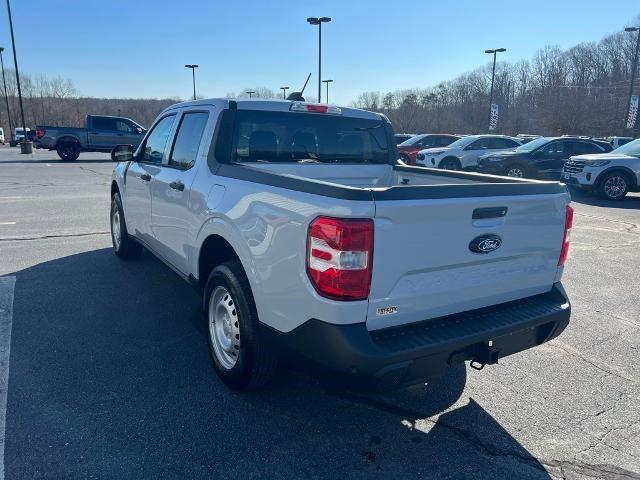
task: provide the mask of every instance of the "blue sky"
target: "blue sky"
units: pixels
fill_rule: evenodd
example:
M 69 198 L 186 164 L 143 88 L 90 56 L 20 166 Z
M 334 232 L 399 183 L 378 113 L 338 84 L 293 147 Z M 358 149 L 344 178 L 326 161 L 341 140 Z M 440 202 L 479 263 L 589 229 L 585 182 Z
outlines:
M 333 78 L 331 101 L 346 104 L 363 91 L 427 87 L 487 63 L 486 48 L 506 47 L 508 51 L 500 57 L 507 62 L 531 57 L 543 45 L 556 45 L 565 48 L 581 42 L 596 41 L 606 34 L 620 30 L 640 13 L 638 0 L 603 0 L 519 1 L 463 0 L 459 1 L 301 0 L 286 1 L 160 0 L 12 0 L 12 7 L 20 67 L 24 72 L 71 78 L 82 95 L 105 97 L 189 97 L 192 81 L 184 63 L 197 63 L 198 94 L 215 97 L 250 86 L 263 86 L 275 89 L 283 85 L 300 86 L 311 71 L 310 92 L 315 94 L 317 82 L 317 28 L 306 24 L 307 16 L 330 16 L 334 20 L 323 28 L 323 78 Z M 12 63 L 5 7 L 0 3 L 0 41 L 5 47 L 5 63 Z

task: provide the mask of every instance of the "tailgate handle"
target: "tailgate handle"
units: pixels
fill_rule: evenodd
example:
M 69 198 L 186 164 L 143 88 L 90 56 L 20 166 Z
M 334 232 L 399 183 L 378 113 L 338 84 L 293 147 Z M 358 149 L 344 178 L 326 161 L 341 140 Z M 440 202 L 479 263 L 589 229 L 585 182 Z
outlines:
M 472 219 L 500 218 L 506 216 L 507 211 L 509 207 L 491 207 L 487 208 L 482 208 L 474 209 Z

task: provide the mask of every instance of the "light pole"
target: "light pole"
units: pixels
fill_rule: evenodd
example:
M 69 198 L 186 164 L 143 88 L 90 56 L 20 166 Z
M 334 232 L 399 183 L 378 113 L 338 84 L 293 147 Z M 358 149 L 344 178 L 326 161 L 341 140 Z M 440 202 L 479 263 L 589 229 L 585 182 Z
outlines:
M 493 62 L 491 82 L 490 96 L 489 107 L 489 111 L 488 115 L 489 123 L 490 125 L 491 115 L 491 109 L 493 102 L 494 81 L 495 73 L 496 60 L 496 56 L 498 52 L 506 52 L 506 48 L 499 48 L 495 49 L 485 50 L 485 53 L 489 54 L 493 54 Z
M 257 92 L 251 90 L 249 91 L 244 92 L 248 94 L 249 94 L 250 99 L 253 97 L 251 96 Z
M 334 81 L 332 80 L 322 80 L 322 84 L 323 83 L 327 85 L 327 103 L 329 103 L 329 84 Z
M 331 17 L 307 17 L 307 22 L 312 25 L 317 25 L 319 34 L 318 41 L 318 102 L 322 101 L 321 100 L 321 63 L 321 48 L 322 28 L 321 30 L 322 23 L 327 23 L 331 21 Z
M 628 27 L 624 29 L 627 32 L 638 32 L 637 37 L 635 51 L 632 66 L 631 79 L 629 91 L 629 95 L 627 105 L 627 116 L 624 122 L 628 121 L 631 104 L 631 97 L 633 94 L 633 90 L 638 60 L 638 56 L 640 48 L 640 27 Z M 633 124 L 630 128 L 633 129 Z
M 279 88 L 283 91 L 283 99 L 286 99 L 286 90 L 287 90 L 291 87 L 285 86 Z
M 193 100 L 196 100 L 196 93 L 195 74 L 195 70 L 200 65 L 194 64 L 186 64 L 185 66 L 186 68 L 190 68 L 192 70 L 193 90 Z
M 23 137 L 21 143 L 21 153 L 26 154 L 32 153 L 32 143 L 28 141 L 24 111 L 21 92 L 21 88 L 19 72 L 16 51 L 10 4 L 10 0 L 7 0 L 7 6 L 12 44 L 12 48 L 13 52 L 17 86 L 23 131 Z
M 7 111 L 8 121 L 9 125 L 9 129 L 10 141 L 13 137 L 13 130 L 11 120 L 11 114 L 8 100 L 8 96 L 6 82 L 4 66 L 2 52 L 4 51 L 4 47 L 0 47 L 0 62 L 2 69 L 2 75 L 4 87 L 4 93 Z

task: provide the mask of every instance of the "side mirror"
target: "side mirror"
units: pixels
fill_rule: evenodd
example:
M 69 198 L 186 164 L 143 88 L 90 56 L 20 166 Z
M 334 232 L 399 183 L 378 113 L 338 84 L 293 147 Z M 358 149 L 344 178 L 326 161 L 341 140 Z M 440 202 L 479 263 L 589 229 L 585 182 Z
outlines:
M 114 147 L 111 153 L 111 157 L 112 161 L 117 162 L 123 162 L 132 160 L 134 152 L 132 145 L 119 145 Z

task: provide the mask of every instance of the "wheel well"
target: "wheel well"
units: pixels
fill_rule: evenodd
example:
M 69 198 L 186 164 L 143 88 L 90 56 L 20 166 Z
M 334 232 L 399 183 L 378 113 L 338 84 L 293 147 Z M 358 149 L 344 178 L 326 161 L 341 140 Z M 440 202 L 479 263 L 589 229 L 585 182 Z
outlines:
M 461 166 L 461 162 L 457 157 L 453 156 L 449 156 L 444 158 L 440 161 L 440 165 L 444 163 L 446 161 L 454 161 L 460 166 Z
M 204 289 L 210 273 L 216 266 L 230 260 L 239 260 L 239 257 L 231 245 L 222 237 L 218 235 L 211 235 L 203 242 L 200 252 L 198 266 L 199 286 Z
M 119 193 L 119 189 L 117 184 L 116 181 L 112 181 L 111 186 L 111 196 L 112 198 L 115 193 Z
M 81 143 L 76 138 L 72 137 L 61 137 L 56 143 L 56 148 L 60 146 L 61 145 L 68 143 L 72 143 L 78 145 Z
M 635 175 L 623 168 L 618 168 L 614 167 L 603 172 L 598 176 L 597 183 L 598 188 L 600 188 L 602 184 L 603 179 L 608 175 L 612 173 L 617 173 L 621 174 L 625 176 L 629 182 L 629 188 L 636 188 L 637 184 L 636 183 Z

